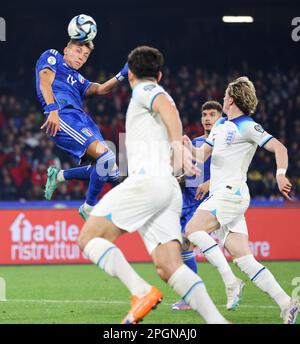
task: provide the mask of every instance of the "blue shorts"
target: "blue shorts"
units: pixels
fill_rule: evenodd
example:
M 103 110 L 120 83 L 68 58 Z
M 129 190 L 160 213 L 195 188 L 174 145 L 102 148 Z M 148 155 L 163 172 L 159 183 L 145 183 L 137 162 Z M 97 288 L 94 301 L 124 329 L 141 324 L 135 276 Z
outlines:
M 185 208 L 182 209 L 182 211 L 180 220 L 181 224 L 181 232 L 184 233 L 185 233 L 185 229 L 186 225 L 190 220 L 199 206 L 199 204 L 198 204 L 193 207 Z
M 93 141 L 98 140 L 104 143 L 104 139 L 101 134 L 99 129 L 92 119 L 84 112 L 77 109 L 70 108 L 66 108 L 59 111 L 60 123 L 60 127 L 61 131 L 58 131 L 55 137 L 52 137 L 53 140 L 59 148 L 69 153 L 79 162 L 82 157 L 85 153 L 88 147 Z

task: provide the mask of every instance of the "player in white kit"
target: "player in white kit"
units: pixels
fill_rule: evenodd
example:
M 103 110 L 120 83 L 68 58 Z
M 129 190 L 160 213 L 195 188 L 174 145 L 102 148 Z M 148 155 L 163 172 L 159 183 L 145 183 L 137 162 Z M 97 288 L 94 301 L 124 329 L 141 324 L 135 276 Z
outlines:
M 239 268 L 246 273 L 254 284 L 273 298 L 280 308 L 284 323 L 295 323 L 299 309 L 298 301 L 288 296 L 275 279 L 271 272 L 256 260 L 250 250 L 248 240 L 248 232 L 244 214 L 248 208 L 250 200 L 249 191 L 246 183 L 247 179 L 247 171 L 258 146 L 263 147 L 269 151 L 275 153 L 277 168 L 276 176 L 279 190 L 286 199 L 290 199 L 289 195 L 291 184 L 285 175 L 288 165 L 288 158 L 287 149 L 276 139 L 269 134 L 248 115 L 256 110 L 257 100 L 254 84 L 246 77 L 240 77 L 228 85 L 224 98 L 223 111 L 227 114 L 227 118 L 221 118 L 214 126 L 205 144 L 198 150 L 194 149 L 194 153 L 200 161 L 207 158 L 211 154 L 210 196 L 201 204 L 186 227 L 187 237 L 194 245 L 198 246 L 210 262 L 217 267 L 225 283 L 232 284 L 236 280 L 222 252 L 215 241 L 209 234 L 214 231 L 218 231 L 220 241 L 231 255 Z
M 182 140 L 182 126 L 177 109 L 172 99 L 158 83 L 162 76 L 161 71 L 163 56 L 158 50 L 147 46 L 135 48 L 128 56 L 129 73 L 128 77 L 132 90 L 132 97 L 128 108 L 126 120 L 126 142 L 129 176 L 126 180 L 107 193 L 94 208 L 79 237 L 79 245 L 87 257 L 110 275 L 119 278 L 132 294 L 132 302 L 130 310 L 122 322 L 126 324 L 138 322 L 162 300 L 163 296 L 159 290 L 146 282 L 134 271 L 118 248 L 113 244 L 114 240 L 124 233 L 138 230 L 156 266 L 158 274 L 164 281 L 168 282 L 179 295 L 209 323 L 228 323 L 212 302 L 200 277 L 183 264 L 181 257 L 181 237 L 180 216 L 182 205 L 182 196 L 177 180 L 172 174 L 171 157 L 171 148 L 173 152 L 173 162 L 175 172 L 183 166 L 187 173 L 195 174 L 197 169 L 192 162 L 192 156 L 189 151 L 183 154 L 185 149 Z

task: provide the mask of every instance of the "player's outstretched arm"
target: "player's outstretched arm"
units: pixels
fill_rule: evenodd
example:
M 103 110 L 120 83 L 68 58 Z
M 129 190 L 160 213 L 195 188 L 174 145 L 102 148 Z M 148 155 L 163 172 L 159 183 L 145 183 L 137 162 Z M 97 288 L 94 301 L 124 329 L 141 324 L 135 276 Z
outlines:
M 184 168 L 185 172 L 192 175 L 200 173 L 196 166 L 192 162 L 192 156 L 191 152 L 184 147 L 182 139 L 182 124 L 179 115 L 178 111 L 175 105 L 165 94 L 161 93 L 162 94 L 157 95 L 152 105 L 152 109 L 157 113 L 159 113 L 162 119 L 165 124 L 168 131 L 168 135 L 173 149 L 173 156 L 174 170 L 176 174 L 182 171 L 182 168 Z
M 289 194 L 291 190 L 292 185 L 288 179 L 285 175 L 288 167 L 288 152 L 286 147 L 279 141 L 276 138 L 272 138 L 271 140 L 264 145 L 264 148 L 269 151 L 275 153 L 275 157 L 277 166 L 276 178 L 279 190 L 286 199 L 291 200 L 292 200 Z
M 99 95 L 103 95 L 109 93 L 112 89 L 118 85 L 120 81 L 121 81 L 128 76 L 128 64 L 126 63 L 123 67 L 121 71 L 115 76 L 104 83 L 103 84 L 95 83 L 91 83 L 91 84 L 88 88 L 85 94 L 86 96 Z
M 55 102 L 52 87 L 53 82 L 55 78 L 55 72 L 54 72 L 48 68 L 44 68 L 39 72 L 40 84 L 40 89 L 42 93 L 44 99 L 47 105 L 45 110 L 49 112 L 48 118 L 47 118 L 46 122 L 42 125 L 40 129 L 46 128 L 46 132 L 51 136 L 55 136 L 60 129 L 58 109 L 58 105 Z

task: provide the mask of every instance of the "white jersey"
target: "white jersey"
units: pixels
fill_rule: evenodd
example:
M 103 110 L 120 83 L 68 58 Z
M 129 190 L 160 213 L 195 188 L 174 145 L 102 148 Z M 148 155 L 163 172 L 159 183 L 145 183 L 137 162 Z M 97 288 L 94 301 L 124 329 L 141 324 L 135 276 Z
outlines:
M 250 117 L 246 115 L 243 115 L 230 121 L 226 118 L 222 118 L 217 121 L 212 129 L 210 134 L 206 141 L 213 149 L 211 160 L 210 181 L 210 194 L 221 190 L 228 186 L 244 197 L 249 198 L 249 191 L 246 183 L 247 179 L 247 172 L 258 145 L 262 147 L 273 137 Z
M 155 113 L 152 108 L 153 100 L 160 94 L 166 94 L 173 103 L 172 99 L 168 94 L 159 84 L 149 81 L 139 83 L 133 88 L 132 97 L 127 111 L 126 120 L 126 144 L 128 163 L 128 169 L 129 175 L 134 174 L 144 174 L 154 176 L 168 176 L 172 174 L 171 159 L 171 148 L 166 127 L 159 114 Z

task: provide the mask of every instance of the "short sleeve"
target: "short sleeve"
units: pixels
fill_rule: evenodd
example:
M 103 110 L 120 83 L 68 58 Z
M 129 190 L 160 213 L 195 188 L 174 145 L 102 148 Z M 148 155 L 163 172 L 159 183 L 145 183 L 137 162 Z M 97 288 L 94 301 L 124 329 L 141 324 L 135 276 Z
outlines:
M 78 73 L 78 78 L 81 86 L 80 91 L 82 97 L 86 95 L 85 94 L 87 90 L 91 84 L 91 82 L 83 77 L 82 75 Z
M 217 120 L 212 128 L 211 132 L 210 133 L 206 139 L 205 140 L 206 143 L 212 147 L 214 146 L 215 129 L 221 124 L 223 124 L 225 122 L 226 118 L 222 117 L 221 118 Z
M 243 134 L 247 140 L 248 140 L 257 144 L 261 147 L 262 147 L 274 137 L 267 132 L 266 132 L 261 125 L 253 121 L 249 122 L 248 122 L 244 130 L 243 129 Z
M 52 71 L 56 73 L 57 70 L 58 58 L 60 55 L 57 50 L 53 49 L 51 49 L 46 51 L 42 54 L 37 62 L 36 68 L 37 72 L 39 72 L 43 69 L 48 68 L 52 70 Z
M 133 99 L 141 105 L 151 111 L 153 111 L 152 107 L 154 101 L 158 95 L 162 94 L 166 94 L 174 104 L 173 100 L 166 91 L 160 85 L 153 83 L 142 83 L 137 85 L 136 86 L 133 91 Z

